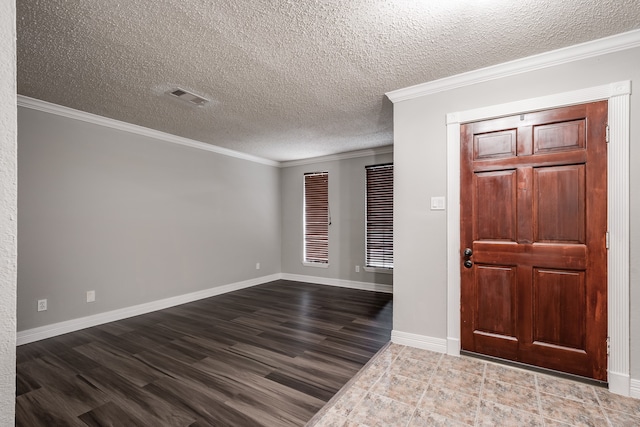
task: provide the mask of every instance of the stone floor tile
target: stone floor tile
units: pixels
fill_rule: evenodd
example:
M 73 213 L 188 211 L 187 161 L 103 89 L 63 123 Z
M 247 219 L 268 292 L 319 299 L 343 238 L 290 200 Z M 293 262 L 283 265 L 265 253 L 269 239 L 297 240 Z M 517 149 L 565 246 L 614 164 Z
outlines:
M 483 376 L 471 373 L 440 366 L 432 378 L 431 383 L 432 384 L 438 387 L 444 387 L 475 396 L 479 396 L 481 387 L 483 382 Z
M 403 403 L 390 398 L 373 393 L 368 393 L 362 401 L 357 405 L 348 418 L 348 421 L 375 427 L 406 426 L 409 421 L 414 410 L 412 406 Z
M 371 389 L 372 392 L 400 401 L 409 405 L 415 406 L 422 396 L 427 387 L 427 383 L 419 381 L 404 376 L 388 373 L 383 375 Z
M 479 399 L 478 397 L 466 394 L 446 388 L 430 385 L 418 405 L 418 409 L 424 413 L 430 413 L 439 415 L 466 424 L 473 425 L 476 415 Z
M 512 407 L 498 404 L 493 402 L 485 401 L 481 401 L 479 406 L 478 415 L 476 421 L 476 426 L 507 426 L 530 427 L 544 427 L 544 421 L 540 415 L 519 410 Z
M 328 411 L 319 421 L 314 424 L 314 427 L 344 427 L 347 421 L 347 418 L 332 411 Z
M 543 393 L 540 394 L 542 413 L 544 417 L 577 426 L 597 427 L 608 426 L 608 423 L 601 408 L 595 405 L 590 405 L 570 399 L 561 398 L 561 397 Z
M 635 427 L 640 426 L 640 417 L 629 414 L 628 413 L 605 409 L 605 413 L 610 422 L 612 426 L 617 427 Z
M 372 387 L 375 383 L 387 370 L 384 366 L 374 365 L 376 364 L 371 364 L 366 367 L 360 374 L 356 381 L 351 385 L 367 390 Z
M 524 387 L 528 387 L 534 389 L 536 388 L 536 379 L 534 373 L 520 369 L 494 363 L 487 363 L 485 374 L 486 378 L 508 383 Z
M 426 362 L 422 360 L 410 358 L 402 358 L 401 356 L 389 367 L 389 372 L 393 374 L 398 374 L 423 382 L 428 382 L 435 371 L 437 364 L 435 363 Z
M 367 393 L 367 390 L 356 386 L 352 386 L 347 389 L 334 404 L 329 411 L 336 414 L 346 418 L 352 412 L 354 407 L 364 398 Z
M 409 424 L 409 427 L 465 427 L 473 424 L 467 424 L 453 420 L 437 414 L 417 408 Z
M 538 374 L 537 377 L 538 388 L 539 392 L 574 400 L 592 405 L 598 405 L 598 402 L 595 391 L 595 387 L 591 385 L 542 374 Z
M 485 378 L 481 396 L 482 400 L 490 401 L 535 414 L 539 414 L 539 409 L 538 396 L 536 390 L 528 387 L 522 387 L 508 383 L 487 378 Z
M 440 361 L 439 368 L 446 369 L 453 369 L 458 371 L 462 371 L 479 375 L 483 375 L 487 362 L 482 360 L 470 357 L 462 356 L 458 357 L 446 355 L 444 355 Z
M 634 398 L 622 396 L 612 393 L 605 389 L 601 388 L 596 388 L 595 391 L 601 405 L 605 408 L 627 413 L 636 416 L 640 416 L 640 400 Z

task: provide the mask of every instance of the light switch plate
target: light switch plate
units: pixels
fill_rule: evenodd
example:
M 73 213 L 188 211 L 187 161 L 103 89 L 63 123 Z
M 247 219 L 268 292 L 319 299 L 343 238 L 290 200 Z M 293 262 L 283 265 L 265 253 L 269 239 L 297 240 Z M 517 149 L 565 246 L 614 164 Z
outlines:
M 445 210 L 445 197 L 441 196 L 437 197 L 431 197 L 431 210 Z

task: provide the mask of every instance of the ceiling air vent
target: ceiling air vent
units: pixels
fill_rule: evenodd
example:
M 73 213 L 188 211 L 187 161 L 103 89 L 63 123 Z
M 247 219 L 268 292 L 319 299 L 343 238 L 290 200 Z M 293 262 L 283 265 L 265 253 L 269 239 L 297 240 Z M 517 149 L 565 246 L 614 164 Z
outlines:
M 180 88 L 175 89 L 171 90 L 167 93 L 192 104 L 196 106 L 202 106 L 208 103 L 209 100 Z

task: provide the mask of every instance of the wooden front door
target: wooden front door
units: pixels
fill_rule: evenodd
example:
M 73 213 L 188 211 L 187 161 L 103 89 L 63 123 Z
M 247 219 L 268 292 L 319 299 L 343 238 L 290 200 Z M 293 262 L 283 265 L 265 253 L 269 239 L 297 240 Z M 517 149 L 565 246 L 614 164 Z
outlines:
M 606 241 L 607 219 L 607 150 L 606 143 L 607 101 L 598 102 L 465 124 L 461 128 L 461 349 L 601 380 L 607 380 L 607 264 Z

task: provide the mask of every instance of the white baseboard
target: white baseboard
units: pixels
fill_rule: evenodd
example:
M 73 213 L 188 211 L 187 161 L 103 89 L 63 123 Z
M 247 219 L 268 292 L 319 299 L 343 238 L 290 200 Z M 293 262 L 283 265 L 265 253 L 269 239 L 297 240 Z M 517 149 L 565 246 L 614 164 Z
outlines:
M 282 274 L 271 275 L 225 285 L 191 293 L 150 302 L 85 317 L 17 332 L 17 345 L 22 345 L 94 326 L 156 311 L 214 296 L 266 283 L 280 279 Z
M 629 396 L 635 398 L 640 399 L 640 380 L 631 379 L 629 382 L 630 384 L 629 392 L 630 390 Z
M 380 284 L 339 279 L 318 277 L 285 273 L 281 273 L 281 277 L 283 280 L 287 280 L 303 282 L 324 285 L 348 288 L 362 290 L 389 293 L 393 293 L 393 289 L 392 285 Z
M 608 388 L 610 392 L 621 395 L 626 396 L 630 396 L 630 378 L 628 374 L 616 373 L 617 372 L 608 371 Z
M 453 356 L 460 356 L 461 345 L 460 340 L 461 339 L 448 337 L 447 340 L 447 354 Z
M 394 343 L 442 353 L 447 353 L 447 340 L 445 339 L 426 336 L 393 330 L 391 331 L 391 341 Z

